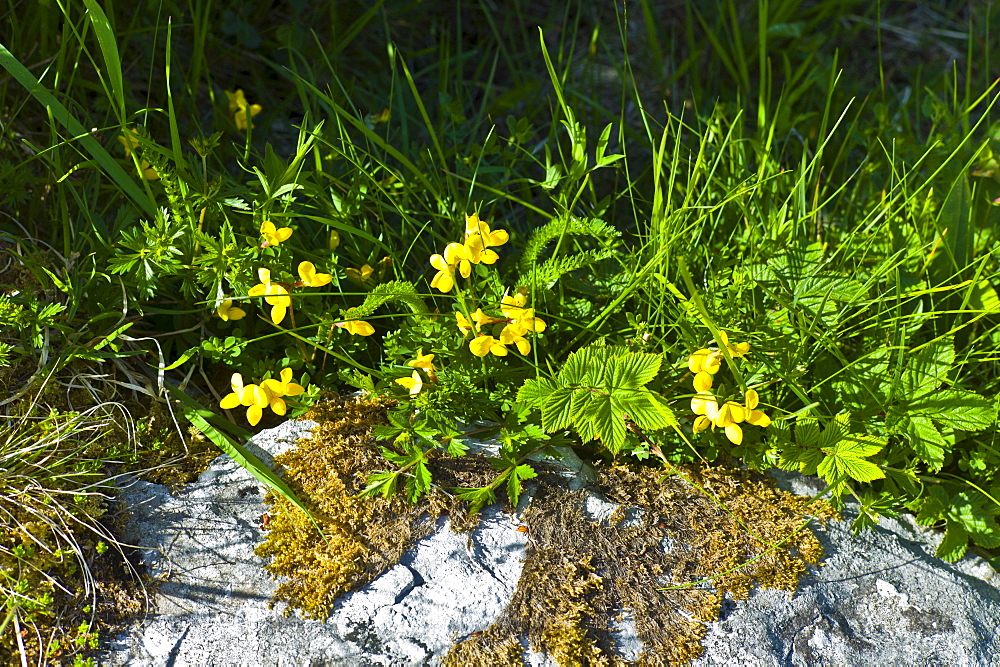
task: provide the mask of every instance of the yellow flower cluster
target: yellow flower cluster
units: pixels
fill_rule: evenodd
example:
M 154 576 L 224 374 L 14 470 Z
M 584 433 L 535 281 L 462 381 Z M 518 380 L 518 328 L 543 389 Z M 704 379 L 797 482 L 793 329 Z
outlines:
M 738 445 L 742 443 L 743 433 L 739 424 L 743 422 L 766 428 L 772 421 L 764 412 L 756 409 L 759 399 L 757 392 L 751 388 L 746 391 L 742 405 L 734 401 L 727 401 L 720 406 L 716 397 L 711 391 L 713 384 L 713 376 L 719 371 L 724 355 L 720 349 L 712 350 L 706 348 L 697 351 L 688 358 L 688 369 L 695 374 L 693 383 L 696 394 L 691 400 L 691 409 L 697 415 L 693 427 L 695 433 L 708 429 L 717 427 L 724 428 L 728 439 L 733 443 Z M 727 334 L 722 330 L 719 337 L 732 358 L 745 357 L 751 345 L 747 342 L 730 345 Z
M 449 243 L 442 254 L 431 255 L 430 263 L 437 271 L 431 282 L 431 287 L 446 293 L 451 291 L 455 284 L 454 276 L 456 269 L 466 279 L 471 273 L 471 264 L 494 264 L 500 256 L 489 248 L 501 246 L 509 240 L 509 234 L 504 229 L 491 230 L 488 224 L 478 218 L 478 213 L 466 217 L 466 226 L 463 244 Z
M 435 368 L 432 362 L 435 355 L 431 353 L 426 355 L 422 354 L 422 350 L 419 350 L 416 359 L 407 362 L 407 365 L 415 369 L 409 378 L 399 378 L 394 381 L 409 390 L 409 395 L 415 395 L 419 393 L 423 386 L 423 379 L 418 369 L 423 370 L 432 382 L 436 382 Z
M 241 373 L 233 373 L 231 380 L 232 393 L 225 396 L 220 403 L 220 407 L 227 410 L 242 406 L 247 407 L 247 420 L 252 425 L 256 425 L 260 421 L 265 407 L 270 407 L 275 414 L 286 415 L 287 407 L 283 397 L 300 395 L 306 390 L 302 386 L 291 381 L 293 372 L 291 368 L 284 368 L 280 373 L 280 379 L 268 379 L 258 384 L 244 385 Z
M 539 333 L 545 331 L 546 323 L 534 315 L 534 309 L 526 307 L 527 299 L 526 293 L 522 288 L 514 295 L 503 296 L 500 308 L 504 318 L 495 318 L 483 313 L 482 309 L 478 309 L 472 316 L 478 335 L 470 342 L 469 349 L 475 356 L 483 357 L 491 353 L 496 356 L 505 356 L 509 353 L 506 346 L 514 344 L 522 355 L 530 354 L 531 344 L 526 338 L 526 334 L 530 332 Z M 464 334 L 474 331 L 472 323 L 461 313 L 456 313 L 458 328 Z M 483 333 L 481 329 L 490 324 L 496 324 L 491 335 Z
M 255 127 L 249 119 L 261 113 L 262 108 L 260 104 L 249 104 L 242 89 L 237 89 L 235 92 L 225 91 L 229 104 L 229 111 L 238 130 L 244 130 Z
M 265 300 L 271 307 L 271 319 L 277 325 L 283 320 L 288 309 L 291 305 L 291 297 L 286 285 L 278 282 L 272 282 L 270 270 L 266 268 L 258 268 L 258 275 L 260 282 L 249 290 L 248 295 L 252 297 L 257 296 L 264 296 Z M 320 287 L 330 283 L 333 275 L 317 272 L 312 262 L 305 261 L 300 263 L 297 270 L 300 279 L 294 286 Z

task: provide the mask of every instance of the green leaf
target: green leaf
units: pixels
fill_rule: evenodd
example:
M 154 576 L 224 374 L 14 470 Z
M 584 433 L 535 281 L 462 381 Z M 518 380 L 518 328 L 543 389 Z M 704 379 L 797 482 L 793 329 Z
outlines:
M 392 472 L 377 472 L 369 475 L 366 488 L 357 495 L 362 498 L 369 497 L 373 497 L 377 495 L 387 499 L 396 494 L 396 485 L 399 473 L 394 471 Z
M 939 425 L 967 431 L 976 431 L 986 429 L 995 421 L 996 415 L 994 407 L 986 399 L 975 392 L 955 389 L 946 389 L 926 394 L 909 402 L 907 406 L 911 415 L 923 415 L 930 418 Z
M 556 389 L 556 385 L 553 381 L 542 378 L 537 379 L 527 379 L 519 390 L 517 396 L 517 400 L 533 404 L 534 405 L 539 405 L 551 395 Z
M 663 360 L 661 355 L 646 353 L 629 353 L 616 359 L 615 377 L 623 384 L 614 386 L 623 389 L 636 389 L 652 381 L 659 371 Z
M 886 476 L 881 469 L 875 464 L 858 457 L 850 456 L 834 455 L 838 471 L 847 475 L 856 481 L 865 482 L 870 482 L 877 479 L 882 479 Z
M 936 551 L 936 556 L 948 562 L 954 562 L 960 559 L 966 553 L 968 538 L 968 534 L 959 522 L 948 519 L 946 526 L 946 530 L 944 538 Z
M 485 506 L 496 502 L 494 490 L 490 487 L 479 487 L 475 488 L 463 487 L 455 488 L 456 495 L 470 504 L 470 511 L 474 513 L 479 511 Z
M 940 470 L 944 462 L 944 455 L 947 442 L 935 426 L 929 417 L 921 415 L 912 415 L 903 422 L 907 424 L 906 432 L 910 439 L 911 446 L 919 458 L 928 464 L 930 471 Z
M 115 103 L 115 114 L 119 122 L 125 122 L 125 105 L 123 81 L 121 63 L 114 31 L 106 15 L 97 0 L 84 0 L 87 10 L 87 15 L 94 28 L 105 65 L 103 72 L 106 72 L 110 81 L 110 97 Z M 97 73 L 103 83 L 102 71 L 99 67 Z
M 542 427 L 547 432 L 552 432 L 569 427 L 573 422 L 574 403 L 576 399 L 575 393 L 569 389 L 561 388 L 552 391 L 542 405 Z
M 954 343 L 953 337 L 949 336 L 931 342 L 917 350 L 914 354 L 909 356 L 903 376 L 902 397 L 907 400 L 936 389 L 947 380 L 948 374 L 955 360 Z

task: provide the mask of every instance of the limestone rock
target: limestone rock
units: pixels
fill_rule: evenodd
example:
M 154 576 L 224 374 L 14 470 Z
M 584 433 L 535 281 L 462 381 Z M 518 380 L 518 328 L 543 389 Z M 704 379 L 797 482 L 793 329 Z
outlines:
M 270 610 L 268 604 L 276 585 L 252 550 L 261 540 L 262 489 L 253 477 L 224 455 L 195 482 L 173 497 L 164 487 L 137 481 L 123 493 L 134 515 L 127 539 L 139 546 L 149 574 L 162 582 L 154 593 L 155 612 L 107 645 L 106 665 L 435 665 L 454 642 L 487 627 L 510 601 L 520 575 L 527 539 L 510 515 L 487 509 L 480 527 L 468 536 L 449 531 L 445 520 L 398 563 L 366 587 L 341 599 L 326 622 L 282 616 L 282 604 Z M 940 536 L 907 520 L 885 520 L 874 530 L 852 537 L 848 521 L 831 523 L 819 535 L 827 554 L 823 565 L 807 573 L 793 597 L 782 591 L 756 590 L 748 600 L 724 602 L 721 620 L 709 624 L 699 665 L 839 665 L 914 664 L 1000 665 L 1000 594 L 997 576 L 986 563 L 971 556 L 951 565 L 932 556 Z M 289 422 L 255 437 L 248 447 L 264 461 L 290 447 L 312 424 Z M 624 656 L 633 660 L 640 649 L 626 614 L 617 638 Z M 799 493 L 815 493 L 807 479 L 782 475 L 779 481 Z M 598 497 L 586 504 L 597 521 L 614 509 Z M 525 655 L 531 665 L 552 664 L 540 655 Z

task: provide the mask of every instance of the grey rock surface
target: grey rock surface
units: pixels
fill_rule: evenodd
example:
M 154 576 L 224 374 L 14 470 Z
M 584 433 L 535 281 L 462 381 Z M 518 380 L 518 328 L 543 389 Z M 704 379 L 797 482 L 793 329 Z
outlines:
M 509 602 L 521 572 L 526 537 L 509 514 L 486 511 L 482 525 L 469 536 L 451 532 L 444 521 L 395 566 L 364 588 L 341 599 L 327 622 L 282 616 L 282 605 L 269 610 L 268 603 L 276 586 L 252 548 L 262 540 L 259 523 L 264 492 L 255 479 L 226 456 L 220 456 L 199 479 L 174 496 L 158 485 L 136 482 L 124 492 L 134 516 L 127 539 L 140 546 L 147 571 L 162 582 L 153 596 L 156 611 L 110 643 L 104 665 L 435 665 L 454 642 L 488 626 Z M 828 555 L 823 564 L 807 573 L 793 597 L 782 591 L 756 590 L 748 600 L 724 602 L 721 620 L 708 624 L 704 655 L 694 664 L 763 666 L 1000 665 L 1000 579 L 987 563 L 970 556 L 952 565 L 932 556 L 940 536 L 907 520 L 884 520 L 875 530 L 851 537 L 849 509 L 846 522 L 832 522 L 818 535 Z M 307 422 L 289 422 L 255 437 L 248 447 L 265 461 L 288 448 L 312 426 Z M 640 647 L 626 615 L 616 635 L 624 655 L 634 660 Z M 808 496 L 818 493 L 817 480 L 778 474 L 782 487 Z M 607 516 L 615 507 L 595 496 L 586 505 L 595 521 Z M 540 666 L 552 664 L 545 657 L 531 653 L 527 663 Z
M 488 626 L 509 600 L 520 576 L 525 536 L 507 514 L 486 512 L 482 526 L 469 535 L 454 533 L 442 521 L 437 532 L 420 542 L 403 560 L 365 588 L 344 597 L 326 622 L 282 615 L 282 604 L 270 610 L 268 604 L 277 585 L 252 550 L 262 539 L 259 523 L 264 511 L 262 486 L 228 456 L 219 456 L 198 480 L 173 497 L 164 486 L 136 481 L 123 492 L 133 516 L 126 539 L 142 548 L 142 559 L 150 575 L 161 582 L 153 595 L 156 611 L 110 643 L 103 665 L 224 665 L 420 665 L 444 654 L 456 640 Z M 288 422 L 256 436 L 248 446 L 261 460 L 273 464 L 272 457 L 286 450 L 313 425 L 308 422 Z

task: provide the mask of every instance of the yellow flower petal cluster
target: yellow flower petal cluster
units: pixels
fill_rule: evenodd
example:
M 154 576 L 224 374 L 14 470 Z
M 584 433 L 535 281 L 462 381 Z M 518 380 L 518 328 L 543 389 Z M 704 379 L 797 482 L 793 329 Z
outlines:
M 740 423 L 747 423 L 762 427 L 768 426 L 772 420 L 763 412 L 756 409 L 759 403 L 759 396 L 753 388 L 746 391 L 743 404 L 728 400 L 720 406 L 716 397 L 712 392 L 713 376 L 719 370 L 723 356 L 719 350 L 702 349 L 697 351 L 688 358 L 688 369 L 694 373 L 693 385 L 696 393 L 691 400 L 691 409 L 697 416 L 692 427 L 695 433 L 711 428 L 723 428 L 728 439 L 734 444 L 738 445 L 742 443 L 743 433 Z M 749 350 L 749 343 L 740 343 L 730 346 L 726 332 L 720 332 L 721 341 L 734 358 L 745 356 Z
M 265 248 L 271 246 L 276 246 L 290 237 L 293 231 L 291 228 L 285 227 L 279 229 L 270 221 L 264 221 L 260 229 L 260 233 L 265 238 L 264 242 L 260 248 Z
M 271 319 L 276 325 L 283 320 L 287 310 L 291 305 L 291 300 L 288 290 L 284 285 L 271 281 L 270 270 L 265 268 L 258 268 L 260 283 L 251 288 L 248 293 L 249 296 L 264 296 L 265 300 L 271 306 Z
M 366 263 L 359 269 L 350 267 L 345 269 L 346 275 L 350 279 L 360 283 L 366 282 L 374 272 L 374 268 Z
M 454 275 L 457 269 L 464 279 L 470 277 L 472 264 L 493 264 L 499 259 L 498 254 L 489 248 L 506 244 L 510 235 L 504 230 L 491 230 L 487 223 L 479 219 L 477 213 L 466 217 L 464 243 L 449 243 L 442 254 L 431 255 L 430 263 L 437 271 L 431 282 L 431 286 L 447 294 L 454 286 Z
M 260 104 L 249 104 L 246 99 L 242 89 L 237 89 L 235 92 L 225 91 L 229 104 L 229 111 L 238 130 L 244 130 L 255 127 L 250 119 L 258 114 L 263 110 Z
M 246 312 L 242 309 L 233 305 L 233 299 L 225 299 L 216 311 L 216 314 L 224 321 L 239 320 L 246 316 Z
M 232 393 L 225 396 L 220 403 L 220 407 L 227 410 L 242 406 L 247 407 L 247 420 L 252 425 L 256 425 L 260 421 L 265 407 L 270 407 L 277 415 L 284 415 L 287 411 L 287 407 L 283 397 L 300 395 L 305 391 L 304 387 L 292 381 L 293 370 L 285 367 L 280 373 L 280 379 L 268 379 L 258 384 L 244 385 L 241 373 L 233 373 L 231 380 Z
M 125 132 L 117 137 L 118 141 L 122 144 L 126 157 L 130 157 L 139 145 L 139 141 L 138 136 L 134 130 L 126 129 Z M 144 178 L 151 181 L 158 180 L 160 177 L 157 171 L 151 167 L 147 160 L 142 159 L 139 166 Z
M 409 378 L 399 378 L 394 381 L 409 390 L 409 395 L 417 395 L 421 390 L 423 385 L 423 381 L 418 371 L 414 370 Z
M 297 271 L 300 278 L 300 285 L 315 287 L 320 287 L 329 284 L 333 278 L 331 274 L 321 273 L 317 273 L 314 264 L 308 261 L 299 263 Z
M 506 345 L 515 345 L 521 355 L 530 354 L 531 346 L 525 335 L 530 332 L 539 333 L 546 329 L 546 323 L 539 318 L 535 317 L 533 308 L 526 308 L 527 299 L 526 290 L 521 289 L 514 295 L 503 296 L 500 307 L 504 318 L 490 317 L 478 309 L 472 318 L 480 334 L 470 342 L 470 350 L 474 355 L 482 357 L 492 353 L 496 356 L 506 356 L 508 352 Z M 459 329 L 464 334 L 474 330 L 467 317 L 460 313 L 456 313 Z M 480 331 L 488 324 L 500 324 L 504 327 L 494 327 L 493 335 L 488 335 Z

